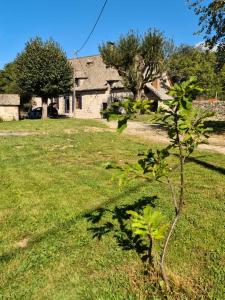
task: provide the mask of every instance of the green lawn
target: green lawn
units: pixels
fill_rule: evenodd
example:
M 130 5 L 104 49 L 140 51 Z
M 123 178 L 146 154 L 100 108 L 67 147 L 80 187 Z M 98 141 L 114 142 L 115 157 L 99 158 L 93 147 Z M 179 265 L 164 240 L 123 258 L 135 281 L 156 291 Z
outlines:
M 122 189 L 111 178 L 114 171 L 106 170 L 103 165 L 108 161 L 120 162 L 136 160 L 136 152 L 147 148 L 146 142 L 105 130 L 104 125 L 96 121 L 63 119 L 44 121 L 40 120 L 0 123 L 0 130 L 17 131 L 32 131 L 32 136 L 14 136 L 0 137 L 0 220 L 1 224 L 0 237 L 0 298 L 5 299 L 158 299 L 164 299 L 148 277 L 143 275 L 142 264 L 123 227 L 121 218 L 128 207 L 142 207 L 151 201 L 170 218 L 172 213 L 169 190 L 158 183 L 148 184 L 138 180 L 130 183 Z M 167 299 L 224 299 L 224 262 L 225 238 L 224 234 L 225 166 L 225 156 L 208 152 L 198 152 L 186 165 L 187 186 L 186 191 L 186 202 L 183 219 L 179 223 L 172 241 L 167 259 L 167 265 L 177 288 Z M 100 236 L 100 240 L 92 235 Z

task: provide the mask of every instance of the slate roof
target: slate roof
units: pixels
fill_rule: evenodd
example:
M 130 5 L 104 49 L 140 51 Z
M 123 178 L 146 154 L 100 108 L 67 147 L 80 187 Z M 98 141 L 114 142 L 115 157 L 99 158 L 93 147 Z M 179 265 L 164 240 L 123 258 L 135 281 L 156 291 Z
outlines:
M 73 64 L 72 65 L 75 70 L 75 78 L 81 79 L 85 79 L 83 84 L 80 86 L 76 87 L 76 90 L 79 91 L 92 90 L 107 89 L 107 81 L 120 81 L 121 79 L 118 73 L 115 69 L 106 67 L 106 65 L 104 64 L 100 55 L 95 55 L 97 56 L 89 56 L 72 59 L 69 61 Z
M 0 106 L 19 106 L 20 104 L 20 99 L 19 95 L 15 94 L 0 94 Z
M 106 67 L 100 55 L 94 56 L 89 56 L 72 59 L 70 59 L 71 64 L 75 71 L 75 78 L 80 79 L 84 79 L 84 82 L 79 86 L 74 89 L 77 91 L 81 91 L 102 90 L 106 90 L 108 86 L 107 87 L 108 82 L 111 82 L 111 88 L 124 88 L 122 84 L 122 80 L 117 71 L 110 67 Z M 162 100 L 168 100 L 173 98 L 166 94 L 166 89 L 162 88 L 157 89 L 152 86 L 149 82 L 146 86 Z

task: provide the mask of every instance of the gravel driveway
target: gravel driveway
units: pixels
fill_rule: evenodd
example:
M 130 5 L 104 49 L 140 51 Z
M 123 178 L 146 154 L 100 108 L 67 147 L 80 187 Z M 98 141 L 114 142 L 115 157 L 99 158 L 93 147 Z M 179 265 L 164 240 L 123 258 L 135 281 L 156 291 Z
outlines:
M 151 140 L 157 143 L 168 143 L 169 141 L 166 131 L 163 130 L 159 125 L 155 124 L 149 124 L 140 122 L 130 121 L 127 128 L 124 132 L 123 134 L 133 135 L 136 136 L 141 137 L 148 140 Z M 218 152 L 222 154 L 225 154 L 225 133 L 221 134 L 214 134 L 210 135 L 209 142 L 208 144 L 204 145 L 199 145 L 198 149 L 208 150 Z M 106 120 L 102 120 L 108 127 L 112 129 L 116 129 L 117 123 L 115 122 L 107 122 Z

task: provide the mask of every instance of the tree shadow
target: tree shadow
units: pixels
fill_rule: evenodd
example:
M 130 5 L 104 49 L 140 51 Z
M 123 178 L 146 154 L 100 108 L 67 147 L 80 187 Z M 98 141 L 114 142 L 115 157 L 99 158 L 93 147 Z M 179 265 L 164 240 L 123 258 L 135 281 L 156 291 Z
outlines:
M 27 248 L 17 248 L 13 247 L 12 249 L 4 252 L 5 253 L 0 253 L 0 263 L 7 263 L 12 260 L 16 257 L 23 254 L 25 250 L 29 250 L 36 245 L 41 243 L 50 238 L 55 237 L 56 237 L 59 232 L 66 232 L 68 235 L 68 232 L 72 226 L 82 219 L 88 215 L 94 215 L 96 211 L 101 210 L 101 208 L 95 207 L 86 210 L 75 216 L 67 220 L 55 224 L 51 227 L 47 229 L 46 230 L 45 232 L 37 233 L 31 236 L 29 243 Z M 130 188 L 123 191 L 117 195 L 107 199 L 103 204 L 101 204 L 106 206 L 113 203 L 117 201 L 121 198 L 123 198 L 126 193 L 131 193 L 135 192 L 140 189 L 143 185 L 143 183 L 139 183 L 134 185 Z
M 213 165 L 213 164 L 206 162 L 194 157 L 190 157 L 186 159 L 186 163 L 191 162 L 193 162 L 206 168 L 210 170 L 215 171 L 223 175 L 225 175 L 225 168 Z
M 92 212 L 85 215 L 85 217 L 90 224 L 95 225 L 87 229 L 92 233 L 94 239 L 95 238 L 101 240 L 104 235 L 111 233 L 115 239 L 117 243 L 122 249 L 126 251 L 133 250 L 140 256 L 141 260 L 145 262 L 148 258 L 148 255 L 146 255 L 148 249 L 147 245 L 143 243 L 139 236 L 133 236 L 132 231 L 128 225 L 128 222 L 130 217 L 127 213 L 128 210 L 132 210 L 139 213 L 145 206 L 150 205 L 155 208 L 156 204 L 156 200 L 159 199 L 155 196 L 150 197 L 142 197 L 132 204 L 123 205 L 117 206 L 113 209 L 105 208 L 101 207 Z
M 225 121 L 219 120 L 209 120 L 204 122 L 205 126 L 206 127 L 208 127 L 212 128 L 213 132 L 213 133 L 218 134 L 225 133 Z

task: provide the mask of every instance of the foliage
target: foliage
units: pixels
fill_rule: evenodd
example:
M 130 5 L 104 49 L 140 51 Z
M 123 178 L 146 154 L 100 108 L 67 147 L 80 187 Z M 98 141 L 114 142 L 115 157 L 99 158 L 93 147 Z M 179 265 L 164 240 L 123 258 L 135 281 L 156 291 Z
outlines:
M 165 107 L 160 109 L 161 117 L 159 117 L 159 121 L 167 131 L 170 141 L 169 145 L 163 149 L 154 151 L 150 149 L 143 155 L 142 159 L 138 159 L 138 169 L 136 166 L 127 168 L 119 167 L 123 171 L 127 171 L 134 173 L 136 179 L 138 171 L 140 173 L 140 177 L 149 180 L 149 174 L 151 174 L 155 180 L 162 182 L 165 180 L 170 187 L 174 211 L 174 217 L 171 221 L 170 228 L 167 233 L 167 235 L 162 252 L 160 264 L 161 273 L 166 285 L 168 291 L 169 289 L 169 282 L 164 265 L 165 255 L 166 257 L 169 242 L 177 222 L 181 215 L 183 210 L 184 200 L 184 188 L 185 184 L 184 169 L 184 162 L 196 148 L 200 144 L 205 142 L 207 137 L 207 133 L 209 129 L 204 127 L 204 120 L 212 114 L 208 113 L 201 113 L 193 109 L 192 101 L 202 90 L 197 83 L 196 77 L 190 77 L 190 79 L 181 83 L 174 84 L 169 93 L 174 99 L 167 101 Z M 168 158 L 172 155 L 171 150 L 178 150 L 178 166 L 180 170 L 179 175 L 179 184 L 174 184 L 172 180 L 172 174 L 173 168 L 169 166 Z M 123 130 L 129 118 L 129 114 L 125 114 L 122 125 L 120 121 L 121 116 L 118 117 L 118 128 Z M 141 234 L 141 223 L 137 223 L 138 214 L 133 211 L 132 216 L 137 218 L 132 225 L 136 224 L 136 234 Z M 152 243 L 152 237 L 150 234 L 150 248 Z M 132 175 L 128 178 L 132 179 Z M 127 103 L 126 106 L 130 107 Z M 124 178 L 124 174 L 121 175 Z
M 123 80 L 123 83 L 126 88 L 133 93 L 135 99 L 141 98 L 142 91 L 146 83 L 155 79 L 159 78 L 164 70 L 164 61 L 171 51 L 172 43 L 166 40 L 162 33 L 157 30 L 150 29 L 143 37 L 140 36 L 133 31 L 129 31 L 127 35 L 123 36 L 115 43 L 110 42 L 104 43 L 98 48 L 105 64 L 116 69 Z
M 223 44 L 218 45 L 216 53 L 217 58 L 216 67 L 216 71 L 220 72 L 225 65 L 225 43 Z
M 165 218 L 160 211 L 155 210 L 155 209 L 150 206 L 146 206 L 143 210 L 143 214 L 138 214 L 137 212 L 130 210 L 126 211 L 131 217 L 130 222 L 132 230 L 134 234 L 140 236 L 142 240 L 143 241 L 147 244 L 148 248 L 148 258 L 149 262 L 153 264 L 153 259 L 152 255 L 153 247 L 153 243 L 155 243 L 155 241 L 163 239 L 166 231 L 169 225 L 165 223 Z
M 16 81 L 16 66 L 14 62 L 10 63 L 5 65 L 3 70 L 0 70 L 0 93 L 9 94 L 14 94 L 18 93 L 18 89 L 19 91 Z
M 204 95 L 211 97 L 215 97 L 216 93 L 221 94 L 223 86 L 221 82 L 221 77 L 218 73 L 216 69 L 217 59 L 216 53 L 202 50 L 198 48 L 194 48 L 190 46 L 183 45 L 178 47 L 171 56 L 168 61 L 168 74 L 174 82 L 180 82 L 187 79 L 191 76 L 195 75 L 197 78 L 200 87 L 204 89 Z
M 203 33 L 206 44 L 211 50 L 214 46 L 216 48 L 217 60 L 217 71 L 222 69 L 225 64 L 225 8 L 225 4 L 224 0 L 213 0 L 203 5 L 203 2 L 207 2 L 204 0 L 189 0 L 190 4 L 194 11 L 199 17 L 199 22 L 200 30 L 196 33 L 200 34 Z
M 122 132 L 127 126 L 127 120 L 131 118 L 133 114 L 139 114 L 150 113 L 150 111 L 152 104 L 152 100 L 145 100 L 137 99 L 135 102 L 130 99 L 123 99 L 125 100 L 121 100 L 114 102 L 111 103 L 109 108 L 106 110 L 102 112 L 104 114 L 108 121 L 117 120 L 118 120 L 118 125 L 117 130 L 118 132 Z
M 169 94 L 174 97 L 174 99 L 166 102 L 168 108 L 162 108 L 161 111 L 164 114 L 160 120 L 163 125 L 167 130 L 171 142 L 169 148 L 176 148 L 182 146 L 184 151 L 186 152 L 185 156 L 189 156 L 198 145 L 199 144 L 206 142 L 207 133 L 210 129 L 204 127 L 204 120 L 209 117 L 214 113 L 201 111 L 193 108 L 192 102 L 196 97 L 202 90 L 196 83 L 196 77 L 190 77 L 190 79 L 186 81 L 179 84 L 175 84 L 170 90 Z
M 210 47 L 212 47 L 218 44 L 218 43 L 222 45 L 225 44 L 225 4 L 224 0 L 212 0 L 208 3 L 202 5 L 203 2 L 207 2 L 209 1 L 201 0 L 191 0 L 189 6 L 193 8 L 195 13 L 199 16 L 199 24 L 200 28 L 199 33 L 203 33 L 207 43 Z
M 221 69 L 219 79 L 220 77 L 220 81 L 222 88 L 222 89 L 224 96 L 224 100 L 225 98 L 225 62 L 223 66 Z
M 39 37 L 30 40 L 26 45 L 24 50 L 16 57 L 16 70 L 17 82 L 21 93 L 25 93 L 34 96 L 38 96 L 42 98 L 42 103 L 46 106 L 48 98 L 55 97 L 69 92 L 72 84 L 72 69 L 70 64 L 67 59 L 66 55 L 57 43 L 52 40 L 43 41 Z M 47 108 L 48 107 L 43 107 L 43 113 L 42 117 L 47 117 Z

